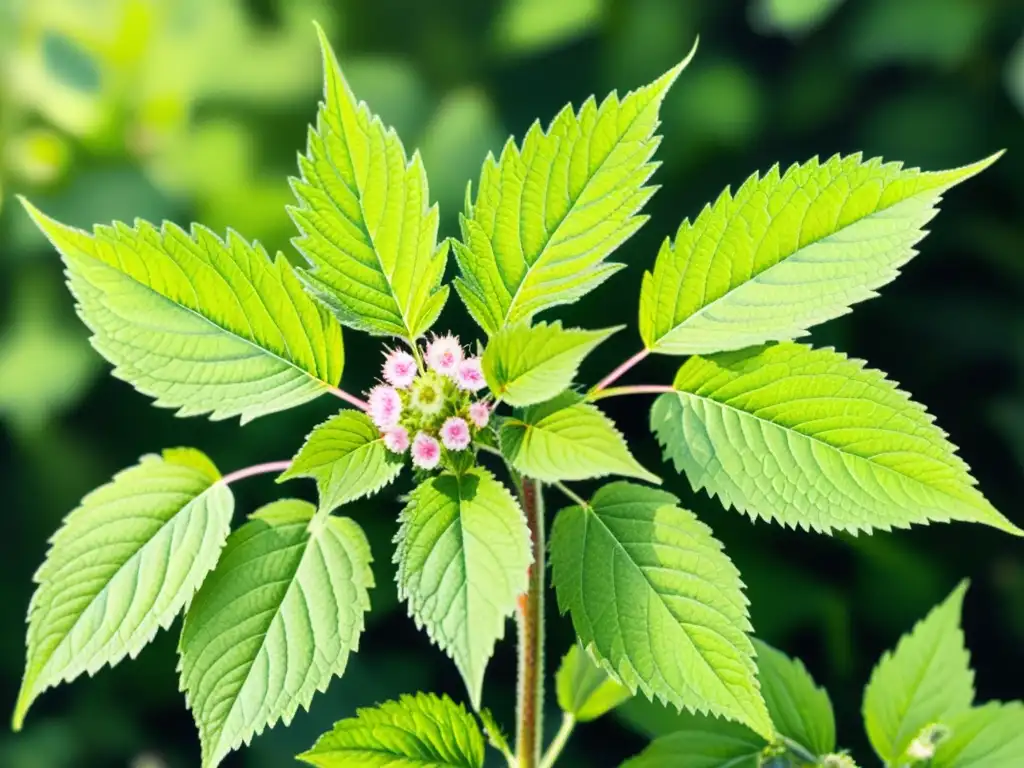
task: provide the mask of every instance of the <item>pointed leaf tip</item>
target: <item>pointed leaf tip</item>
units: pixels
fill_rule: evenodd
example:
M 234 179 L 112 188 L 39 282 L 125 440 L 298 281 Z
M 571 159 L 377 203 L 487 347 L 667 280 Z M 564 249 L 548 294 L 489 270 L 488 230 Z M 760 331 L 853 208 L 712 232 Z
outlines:
M 663 88 L 666 92 L 674 83 L 678 77 L 689 65 L 695 56 L 698 50 L 700 39 L 699 35 L 697 35 L 690 50 L 684 58 L 677 64 L 658 79 L 664 83 Z

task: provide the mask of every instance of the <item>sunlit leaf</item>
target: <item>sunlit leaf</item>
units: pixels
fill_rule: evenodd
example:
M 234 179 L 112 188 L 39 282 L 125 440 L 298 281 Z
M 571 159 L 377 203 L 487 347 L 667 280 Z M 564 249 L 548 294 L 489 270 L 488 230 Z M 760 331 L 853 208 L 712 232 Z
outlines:
M 776 165 L 764 176 L 752 175 L 733 196 L 727 189 L 712 206 L 706 206 L 693 223 L 685 219 L 673 240 L 663 243 L 653 270 L 644 275 L 640 311 L 640 333 L 648 350 L 665 354 L 699 354 L 740 349 L 770 341 L 802 337 L 810 327 L 848 312 L 851 305 L 877 295 L 875 290 L 896 278 L 900 268 L 916 254 L 915 246 L 925 235 L 924 227 L 934 216 L 944 191 L 987 168 L 999 155 L 956 170 L 928 173 L 853 155 L 792 166 L 782 174 Z
M 395 557 L 399 590 L 418 626 L 422 626 L 433 641 L 453 658 L 467 687 L 474 709 L 479 709 L 486 666 L 496 642 L 504 636 L 505 622 L 515 608 L 516 599 L 527 590 L 527 570 L 531 562 L 530 538 L 523 512 L 509 491 L 486 470 L 475 467 L 458 476 L 446 473 L 425 481 L 414 490 L 401 516 Z
M 279 482 L 298 477 L 311 477 L 317 482 L 321 509 L 328 511 L 363 496 L 374 494 L 397 477 L 403 466 L 402 457 L 385 449 L 382 435 L 365 413 L 346 409 L 314 429 L 286 472 L 280 476 Z
M 316 128 L 309 131 L 307 155 L 300 157 L 301 179 L 292 180 L 300 205 L 289 210 L 302 235 L 294 241 L 311 266 L 302 273 L 307 286 L 347 325 L 367 332 L 416 339 L 435 322 L 448 296 L 448 286 L 441 286 L 447 255 L 447 245 L 437 246 L 438 210 L 429 205 L 427 179 L 418 153 L 408 160 L 402 143 L 393 129 L 386 128 L 364 103 L 357 101 L 343 76 L 334 53 L 321 30 L 325 77 L 325 93 Z
M 527 476 L 549 482 L 564 480 L 580 480 L 616 474 L 645 480 L 657 484 L 660 479 L 646 470 L 633 458 L 622 435 L 611 421 L 594 404 L 584 402 L 575 392 L 567 392 L 547 402 L 531 406 L 502 421 L 500 439 L 502 452 L 515 468 Z
M 577 645 L 573 645 L 563 658 L 556 675 L 556 691 L 559 707 L 577 721 L 586 722 L 600 717 L 632 697 L 632 693 L 624 686 L 612 678 Z
M 554 583 L 561 611 L 570 613 L 578 637 L 599 662 L 627 688 L 696 712 L 707 712 L 744 723 L 767 738 L 774 732 L 757 681 L 746 601 L 738 571 L 706 527 L 671 494 L 626 482 L 618 482 L 602 487 L 587 506 L 561 509 L 554 522 L 550 544 Z
M 678 372 L 674 385 L 677 392 L 660 396 L 652 408 L 651 424 L 667 455 L 696 489 L 705 489 L 725 504 L 751 516 L 827 533 L 837 530 L 856 532 L 954 520 L 983 523 L 1020 536 L 1023 532 L 992 507 L 976 487 L 970 471 L 928 413 L 881 373 L 830 349 L 815 349 L 795 343 L 782 344 L 690 359 Z
M 315 693 L 324 691 L 334 677 L 343 673 L 350 653 L 357 650 L 373 580 L 369 545 L 360 527 L 349 518 L 314 516 L 315 508 L 308 503 L 289 499 L 266 505 L 230 536 L 220 561 L 195 598 L 187 613 L 180 643 L 181 686 L 201 732 L 203 768 L 216 767 L 228 753 L 280 721 L 288 725 L 301 706 L 307 709 Z
M 947 722 L 950 733 L 938 746 L 932 764 L 933 768 L 1016 768 L 1024 751 L 1024 703 L 1016 701 L 1008 703 L 991 702 L 979 707 L 962 712 L 949 718 Z
M 974 677 L 961 626 L 962 603 L 968 585 L 964 582 L 960 584 L 946 600 L 935 608 L 900 640 L 895 650 L 885 653 L 873 672 L 864 696 L 863 713 L 869 740 L 880 757 L 889 764 L 901 759 L 910 744 L 926 726 L 943 723 L 969 709 L 974 696 Z
M 483 371 L 491 390 L 504 401 L 514 406 L 525 406 L 549 400 L 570 387 L 584 358 L 619 328 L 592 331 L 580 329 L 563 329 L 559 321 L 550 324 L 542 323 L 532 326 L 521 324 L 505 327 L 491 338 L 483 355 Z
M 43 691 L 86 673 L 90 675 L 127 657 L 134 658 L 161 628 L 167 628 L 192 598 L 208 573 L 213 569 L 228 536 L 234 498 L 207 457 L 194 449 L 172 449 L 160 456 L 144 456 L 138 464 L 116 475 L 112 481 L 86 496 L 53 537 L 46 560 L 35 576 L 38 588 L 30 603 L 26 670 L 14 717 L 14 728 L 19 730 L 30 705 Z
M 252 246 L 232 231 L 224 241 L 203 227 L 194 226 L 190 235 L 169 222 L 159 229 L 145 222 L 96 227 L 92 234 L 60 224 L 23 201 L 32 217 L 62 255 L 80 315 L 93 332 L 92 345 L 115 366 L 114 374 L 156 399 L 157 406 L 177 408 L 179 416 L 210 414 L 215 420 L 240 415 L 243 421 L 304 403 L 339 383 L 344 358 L 339 325 L 305 293 L 283 254 L 272 262 L 260 245 Z
M 590 98 L 577 113 L 568 105 L 557 115 L 546 132 L 535 122 L 519 147 L 511 138 L 497 160 L 489 156 L 483 167 L 475 201 L 469 201 L 461 221 L 462 240 L 453 244 L 460 271 L 455 287 L 473 317 L 489 336 L 509 325 L 528 320 L 544 308 L 574 302 L 606 280 L 624 265 L 606 262 L 606 258 L 644 223 L 646 217 L 637 214 L 655 190 L 645 184 L 657 166 L 651 160 L 660 140 L 654 134 L 663 97 L 687 63 L 687 59 L 654 82 L 619 99 L 614 93 L 599 105 Z
M 398 701 L 386 702 L 377 707 L 360 709 L 355 717 L 339 721 L 332 730 L 322 736 L 311 750 L 298 756 L 299 760 L 319 768 L 483 768 L 485 747 L 479 725 L 470 714 L 447 698 L 420 693 L 413 696 L 404 696 Z

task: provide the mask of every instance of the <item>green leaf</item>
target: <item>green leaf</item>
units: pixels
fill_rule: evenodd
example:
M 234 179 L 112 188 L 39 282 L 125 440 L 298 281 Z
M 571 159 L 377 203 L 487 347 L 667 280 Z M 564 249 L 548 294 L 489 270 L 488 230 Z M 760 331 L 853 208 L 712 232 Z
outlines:
M 208 458 L 194 449 L 170 449 L 160 456 L 144 455 L 138 464 L 117 474 L 111 482 L 88 494 L 54 535 L 45 561 L 34 577 L 39 586 L 29 606 L 26 671 L 13 720 L 14 729 L 19 731 L 30 705 L 43 691 L 86 673 L 93 675 L 105 665 L 113 666 L 126 656 L 134 658 L 162 627 L 166 629 L 187 604 L 215 564 L 227 538 L 233 510 L 233 496 Z
M 615 474 L 642 479 L 657 484 L 662 481 L 645 469 L 633 458 L 623 437 L 608 418 L 595 405 L 584 402 L 575 392 L 567 392 L 547 402 L 528 407 L 514 417 L 503 420 L 500 432 L 501 450 L 515 468 L 526 475 L 546 482 L 589 479 Z
M 532 327 L 525 323 L 509 326 L 496 333 L 489 341 L 482 360 L 483 371 L 489 387 L 498 397 L 513 406 L 526 406 L 549 400 L 570 387 L 582 361 L 597 346 L 622 327 L 593 331 L 578 329 L 563 329 L 559 321 L 551 324 L 539 323 Z
M 313 430 L 288 469 L 278 478 L 278 482 L 298 477 L 310 477 L 316 480 L 322 510 L 329 511 L 358 498 L 374 494 L 397 477 L 403 466 L 402 457 L 387 450 L 384 445 L 382 436 L 366 414 L 352 410 L 344 410 Z
M 827 692 L 818 686 L 800 661 L 793 659 L 755 638 L 754 643 L 762 693 L 776 732 L 798 743 L 811 753 L 820 756 L 834 751 L 836 747 L 836 729 L 833 709 Z
M 477 722 L 461 705 L 457 705 L 448 698 L 419 693 L 414 696 L 402 696 L 400 700 L 387 702 L 377 707 L 358 710 L 356 717 L 338 721 L 332 730 L 322 736 L 311 750 L 298 756 L 299 760 L 319 768 L 481 768 L 484 764 L 485 744 Z
M 530 536 L 522 510 L 507 489 L 488 472 L 477 466 L 458 476 L 446 472 L 423 483 L 412 492 L 409 503 L 401 513 L 395 558 L 400 597 L 408 601 L 410 615 L 455 662 L 467 686 L 474 709 L 479 709 L 485 669 L 496 642 L 504 636 L 505 621 L 515 608 L 517 597 L 527 590 L 527 571 L 531 563 Z
M 585 722 L 597 719 L 632 697 L 632 693 L 624 686 L 612 678 L 599 666 L 593 662 L 579 646 L 573 645 L 564 657 L 556 675 L 556 688 L 559 707 L 579 722 Z
M 544 131 L 537 122 L 529 129 L 520 149 L 510 137 L 497 161 L 489 154 L 483 166 L 475 203 L 468 203 L 460 220 L 462 240 L 452 242 L 461 273 L 455 282 L 457 291 L 471 314 L 489 336 L 507 326 L 529 320 L 542 309 L 574 302 L 606 280 L 624 265 L 604 261 L 647 220 L 638 214 L 655 190 L 646 184 L 657 165 L 650 161 L 661 139 L 654 136 L 660 107 L 667 91 L 689 61 L 689 57 L 655 81 L 620 99 L 613 92 L 599 105 L 591 97 L 576 114 L 568 104 Z
M 932 764 L 933 768 L 1017 768 L 1024 753 L 1024 703 L 1018 701 L 1008 703 L 992 702 L 953 716 L 946 721 L 952 733 L 938 745 Z
M 554 581 L 561 612 L 569 611 L 580 640 L 608 672 L 633 692 L 640 689 L 644 694 L 696 712 L 708 712 L 744 723 L 767 738 L 772 735 L 772 726 L 757 684 L 745 595 L 739 574 L 707 527 L 668 493 L 621 481 L 602 487 L 587 507 L 564 508 L 555 519 L 550 546 Z
M 906 635 L 902 638 L 894 651 L 885 653 L 873 672 L 864 696 L 863 713 L 868 737 L 875 750 L 884 761 L 893 762 L 900 758 L 914 738 L 928 725 L 941 722 L 970 708 L 974 695 L 974 677 L 960 624 L 963 600 L 968 584 L 963 581 L 945 601 L 936 607 Z
M 794 342 L 687 360 L 673 382 L 677 392 L 660 396 L 652 409 L 651 426 L 678 471 L 685 472 L 695 490 L 703 489 L 750 516 L 829 533 L 835 529 L 853 532 L 906 527 L 913 523 L 956 520 L 984 523 L 1020 536 L 1024 533 L 993 508 L 977 489 L 968 468 L 928 413 L 881 373 L 828 348 L 817 350 Z
M 427 178 L 418 152 L 408 161 L 402 142 L 363 102 L 358 102 L 341 72 L 335 54 L 319 26 L 325 74 L 325 95 L 319 111 L 316 129 L 309 130 L 307 154 L 299 159 L 301 178 L 291 182 L 300 206 L 288 209 L 302 235 L 293 241 L 311 267 L 300 272 L 308 288 L 348 326 L 374 334 L 399 336 L 411 340 L 421 336 L 436 321 L 450 290 L 441 284 L 447 260 L 447 244 L 437 245 L 438 209 L 430 205 Z
M 760 754 L 767 745 L 766 741 L 749 729 L 739 723 L 717 720 L 707 716 L 692 716 L 690 722 L 679 730 L 656 739 L 639 755 L 623 763 L 621 768 L 757 768 L 761 765 Z
M 502 753 L 508 763 L 513 764 L 515 759 L 513 751 L 510 746 L 508 740 L 501 727 L 489 709 L 483 708 L 478 712 L 488 743 L 495 749 Z
M 182 417 L 209 413 L 214 420 L 240 415 L 243 421 L 308 402 L 339 382 L 344 360 L 340 326 L 306 294 L 283 254 L 272 262 L 261 246 L 249 244 L 231 230 L 224 242 L 207 229 L 194 224 L 190 235 L 167 221 L 160 229 L 139 220 L 133 228 L 122 223 L 95 227 L 92 234 L 58 223 L 23 200 L 24 207 L 62 255 L 80 315 L 93 333 L 92 345 L 115 366 L 114 374 L 156 400 L 158 406 L 176 408 Z
M 875 159 L 863 162 L 859 154 L 791 166 L 782 176 L 777 165 L 763 177 L 753 174 L 734 196 L 727 190 L 692 223 L 685 219 L 672 242 L 665 240 L 652 272 L 645 274 L 641 293 L 640 332 L 646 347 L 653 352 L 682 355 L 700 354 L 740 349 L 773 340 L 786 340 L 805 335 L 808 328 L 848 312 L 851 305 L 877 295 L 874 290 L 893 280 L 916 253 L 915 246 L 925 235 L 924 226 L 934 217 L 943 192 L 988 167 L 999 155 L 956 170 L 928 173 Z
M 231 536 L 215 571 L 204 583 L 187 614 L 180 642 L 181 685 L 200 730 L 204 768 L 217 766 L 227 754 L 280 720 L 288 725 L 300 706 L 307 709 L 315 693 L 325 691 L 332 678 L 343 673 L 350 652 L 356 651 L 369 605 L 368 589 L 373 586 L 370 547 L 360 527 L 351 519 L 315 514 L 315 508 L 306 502 L 288 499 L 265 506 Z

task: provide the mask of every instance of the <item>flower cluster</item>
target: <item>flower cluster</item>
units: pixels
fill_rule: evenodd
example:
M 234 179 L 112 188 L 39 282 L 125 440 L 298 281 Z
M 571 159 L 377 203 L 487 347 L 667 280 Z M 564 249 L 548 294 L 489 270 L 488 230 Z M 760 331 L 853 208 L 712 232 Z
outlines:
M 449 334 L 433 337 L 424 350 L 425 370 L 407 350 L 388 350 L 382 371 L 383 381 L 368 392 L 369 415 L 382 434 L 387 449 L 400 455 L 411 449 L 413 465 L 430 471 L 440 465 L 445 451 L 455 453 L 466 450 L 471 444 L 476 431 L 487 426 L 490 416 L 490 407 L 484 400 L 474 400 L 474 395 L 486 386 L 479 357 L 466 357 L 457 337 Z

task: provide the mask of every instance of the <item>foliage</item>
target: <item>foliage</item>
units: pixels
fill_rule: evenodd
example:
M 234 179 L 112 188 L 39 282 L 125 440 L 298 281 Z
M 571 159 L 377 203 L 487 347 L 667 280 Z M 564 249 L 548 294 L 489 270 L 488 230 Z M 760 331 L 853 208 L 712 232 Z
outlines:
M 239 417 L 242 423 L 331 394 L 350 405 L 313 430 L 293 460 L 253 465 L 222 476 L 195 448 L 145 458 L 84 499 L 53 538 L 29 611 L 28 658 L 14 728 L 43 691 L 134 655 L 184 611 L 179 647 L 181 687 L 198 726 L 204 768 L 213 768 L 268 727 L 291 720 L 347 668 L 365 627 L 374 577 L 369 536 L 348 512 L 398 478 L 409 454 L 413 482 L 394 542 L 398 592 L 415 624 L 455 662 L 475 716 L 445 697 L 406 696 L 340 721 L 299 759 L 311 764 L 483 766 L 485 740 L 521 768 L 554 765 L 575 727 L 641 695 L 675 707 L 674 725 L 626 765 L 854 765 L 837 747 L 831 701 L 802 665 L 754 638 L 741 571 L 705 523 L 669 492 L 622 480 L 606 482 L 586 499 L 564 483 L 616 476 L 660 484 L 596 400 L 656 392 L 650 422 L 667 457 L 692 485 L 749 516 L 832 535 L 958 520 L 1023 534 L 980 493 L 969 469 L 928 413 L 881 373 L 828 348 L 792 341 L 876 293 L 912 256 L 945 191 L 990 166 L 998 156 L 950 171 L 924 172 L 854 154 L 753 175 L 735 194 L 727 191 L 662 246 L 640 289 L 638 330 L 644 348 L 587 390 L 575 386 L 587 357 L 618 328 L 590 331 L 535 317 L 580 301 L 624 266 L 608 259 L 646 223 L 662 107 L 694 53 L 644 87 L 567 107 L 484 160 L 478 185 L 467 190 L 458 239 L 438 239 L 441 211 L 431 203 L 424 164 L 354 92 L 321 29 L 325 96 L 293 182 L 296 264 L 229 230 L 223 240 L 206 227 L 116 223 L 88 232 L 63 224 L 23 199 L 26 212 L 60 253 L 78 311 L 115 375 L 181 416 Z M 1019 702 L 973 708 L 973 680 L 960 628 L 963 585 L 879 663 L 864 696 L 869 742 L 889 766 L 969 766 L 1009 760 L 1020 717 Z M 564 725 L 542 758 L 545 492 L 561 492 L 574 503 L 554 514 L 549 552 L 558 607 L 570 616 L 576 640 L 555 681 Z M 520 688 L 515 755 L 483 704 L 485 673 L 510 616 L 519 622 Z M 261 473 L 315 479 L 319 503 L 283 498 L 264 507 L 231 534 L 232 484 Z M 341 327 L 392 338 L 377 383 L 360 398 L 340 388 L 345 359 Z M 450 248 L 457 264 L 456 292 L 486 337 L 471 354 L 453 333 L 432 333 L 451 291 L 443 280 Z M 690 355 L 671 384 L 613 385 L 648 354 Z M 483 465 L 494 457 L 504 465 L 510 485 Z

